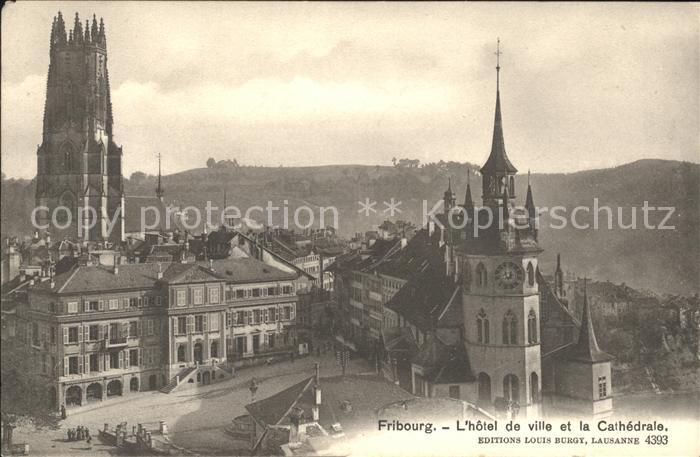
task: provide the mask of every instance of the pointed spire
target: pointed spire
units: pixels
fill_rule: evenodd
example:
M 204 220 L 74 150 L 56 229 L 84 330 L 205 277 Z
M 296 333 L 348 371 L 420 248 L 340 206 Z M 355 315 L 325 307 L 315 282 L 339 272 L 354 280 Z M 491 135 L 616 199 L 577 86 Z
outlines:
M 557 253 L 557 264 L 555 272 L 560 273 L 562 272 L 561 265 L 561 257 L 560 253 Z
M 98 40 L 94 40 L 98 43 L 104 48 L 106 48 L 106 40 L 105 29 L 104 25 L 103 18 L 100 18 L 98 36 Z
M 67 38 L 65 24 L 61 11 L 59 11 L 56 22 L 56 29 L 55 34 L 56 42 L 61 43 L 65 43 Z
M 76 12 L 75 16 L 73 34 L 73 38 L 76 44 L 77 43 L 82 43 L 83 39 L 83 36 L 82 25 L 80 21 L 79 14 Z
M 527 209 L 530 219 L 535 218 L 536 214 L 536 209 L 534 204 L 534 200 L 530 183 L 530 172 L 528 169 L 528 185 L 527 189 L 525 207 Z
M 56 40 L 56 38 L 57 18 L 54 16 L 52 25 L 51 29 L 50 40 L 50 49 L 53 49 L 53 46 Z
M 156 195 L 158 199 L 162 201 L 163 200 L 164 190 L 162 187 L 161 178 L 161 155 L 162 154 L 158 153 L 158 178 L 156 191 Z
M 498 39 L 497 56 L 497 94 L 493 134 L 491 152 L 487 161 L 481 169 L 482 173 L 497 172 L 504 170 L 508 173 L 516 173 L 517 169 L 512 164 L 509 160 L 506 153 L 503 133 L 500 100 L 500 57 L 501 53 L 500 48 L 500 39 Z
M 90 43 L 90 37 L 89 20 L 86 20 L 84 36 L 85 40 L 85 43 Z
M 578 340 L 568 355 L 571 359 L 593 363 L 609 361 L 612 357 L 600 349 L 598 345 L 593 326 L 590 308 L 587 297 L 587 279 L 584 277 L 583 306 L 580 331 Z
M 467 185 L 465 194 L 464 207 L 469 210 L 473 209 L 474 205 L 470 187 L 470 171 L 468 168 L 467 173 Z
M 91 29 L 91 34 L 93 42 L 97 42 L 98 40 L 98 34 L 99 32 L 95 14 L 93 14 L 93 17 Z

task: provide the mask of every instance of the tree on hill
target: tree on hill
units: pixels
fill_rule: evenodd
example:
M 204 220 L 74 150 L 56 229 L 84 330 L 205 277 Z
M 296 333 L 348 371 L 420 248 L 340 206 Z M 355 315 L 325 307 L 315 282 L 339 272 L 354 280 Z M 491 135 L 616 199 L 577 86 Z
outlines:
M 216 161 L 214 158 L 210 157 L 206 162 L 206 166 L 209 168 L 213 168 L 215 167 L 217 162 Z
M 137 171 L 132 173 L 129 179 L 134 185 L 139 185 L 143 183 L 147 176 L 146 174 L 140 171 Z

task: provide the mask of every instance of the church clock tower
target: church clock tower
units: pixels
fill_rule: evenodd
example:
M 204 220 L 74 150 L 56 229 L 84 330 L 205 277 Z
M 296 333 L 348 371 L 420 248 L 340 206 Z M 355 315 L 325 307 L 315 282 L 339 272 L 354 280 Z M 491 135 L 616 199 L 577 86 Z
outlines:
M 63 17 L 60 11 L 52 24 L 50 40 L 50 55 L 43 127 L 43 140 L 37 151 L 36 203 L 38 208 L 37 222 L 59 236 L 94 241 L 119 241 L 123 239 L 123 212 L 122 149 L 113 140 L 113 119 L 107 62 L 106 39 L 103 21 L 97 22 L 95 16 L 83 26 L 76 12 L 73 29 L 67 33 Z
M 538 244 L 531 190 L 528 183 L 528 201 L 524 210 L 514 207 L 515 191 L 514 181 L 517 170 L 507 157 L 504 140 L 500 101 L 500 42 L 498 48 L 496 108 L 491 152 L 481 171 L 483 180 L 482 195 L 483 207 L 475 210 L 482 227 L 489 211 L 492 215 L 492 224 L 475 234 L 470 223 L 454 248 L 455 263 L 463 284 L 463 315 L 465 343 L 477 380 L 476 402 L 487 408 L 508 406 L 521 417 L 539 415 L 541 377 L 539 331 L 540 307 L 536 274 L 540 249 Z

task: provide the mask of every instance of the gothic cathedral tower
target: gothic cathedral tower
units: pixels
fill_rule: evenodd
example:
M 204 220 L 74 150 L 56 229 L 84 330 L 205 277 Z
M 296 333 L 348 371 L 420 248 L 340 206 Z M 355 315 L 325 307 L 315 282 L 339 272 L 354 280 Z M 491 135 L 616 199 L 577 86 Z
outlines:
M 48 211 L 39 210 L 37 222 L 60 237 L 93 241 L 119 241 L 123 239 L 123 212 L 122 149 L 113 142 L 113 123 L 107 62 L 105 29 L 101 18 L 98 24 L 94 15 L 91 23 L 86 20 L 84 29 L 76 12 L 73 29 L 67 33 L 63 17 L 60 11 L 52 24 L 50 43 L 50 61 L 48 73 L 43 129 L 43 140 L 37 151 L 36 203 L 38 208 L 45 207 Z
M 521 417 L 539 415 L 541 377 L 539 331 L 540 306 L 536 274 L 540 249 L 538 245 L 532 193 L 528 183 L 528 198 L 524 209 L 514 207 L 515 192 L 514 177 L 517 171 L 506 154 L 503 133 L 500 102 L 500 61 L 497 65 L 497 90 L 494 129 L 490 156 L 481 169 L 483 184 L 483 208 L 476 208 L 476 216 L 480 221 L 479 227 L 485 227 L 489 211 L 492 215 L 492 223 L 475 234 L 471 223 L 454 248 L 455 266 L 462 277 L 465 344 L 477 378 L 477 402 L 486 408 L 510 406 Z M 470 200 L 463 206 L 473 208 Z M 467 198 L 471 200 L 470 191 Z

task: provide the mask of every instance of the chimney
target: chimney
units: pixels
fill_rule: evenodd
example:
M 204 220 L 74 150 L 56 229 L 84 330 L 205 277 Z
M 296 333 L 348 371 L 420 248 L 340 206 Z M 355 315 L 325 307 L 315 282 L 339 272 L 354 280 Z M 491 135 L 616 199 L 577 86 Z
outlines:
M 401 239 L 401 249 L 404 249 L 407 245 L 408 241 L 404 234 Z
M 215 271 L 214 268 L 213 263 L 213 259 L 209 259 L 209 268 L 211 271 Z
M 163 278 L 162 265 L 159 261 L 158 266 L 157 279 L 159 280 Z

